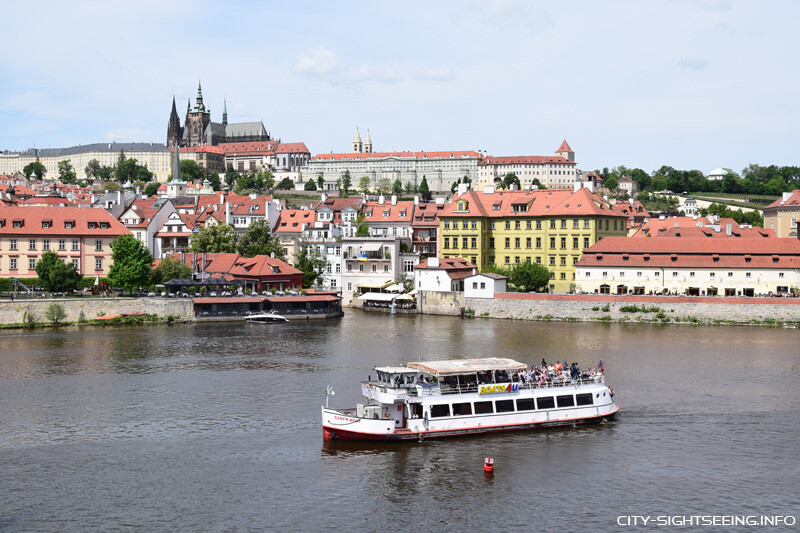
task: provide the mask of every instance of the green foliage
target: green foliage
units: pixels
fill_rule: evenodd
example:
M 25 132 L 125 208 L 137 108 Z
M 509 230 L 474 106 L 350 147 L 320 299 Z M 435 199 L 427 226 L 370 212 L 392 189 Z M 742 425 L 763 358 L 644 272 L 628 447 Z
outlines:
M 379 180 L 377 184 L 377 192 L 380 194 L 387 195 L 392 192 L 392 184 L 389 178 L 384 177 Z
M 208 174 L 207 178 L 210 183 L 213 190 L 215 191 L 219 191 L 222 189 L 221 184 L 221 180 L 219 174 L 216 172 L 212 172 Z
M 83 310 L 81 310 L 78 317 L 78 323 L 84 323 L 87 321 L 85 313 Z
M 493 273 L 505 276 L 510 276 L 510 269 L 494 263 L 489 263 L 484 266 L 481 273 Z
M 348 197 L 348 192 L 352 185 L 352 179 L 348 169 L 344 174 L 341 179 L 341 183 L 342 197 Z
M 247 194 L 251 192 L 260 193 L 274 186 L 274 177 L 272 173 L 268 171 L 262 171 L 264 172 L 256 173 L 252 172 L 238 178 L 234 192 L 237 194 Z M 290 188 L 293 188 L 293 182 Z
M 41 179 L 45 177 L 47 171 L 45 166 L 39 161 L 34 161 L 23 167 L 23 172 L 26 178 L 30 178 L 34 174 Z
M 309 247 L 303 246 L 300 251 L 297 257 L 297 261 L 295 267 L 303 272 L 303 277 L 302 284 L 303 288 L 309 288 L 320 278 L 327 267 L 327 262 L 320 252 L 316 247 Z
M 547 268 L 539 264 L 531 262 L 524 261 L 514 265 L 510 271 L 509 280 L 514 286 L 527 292 L 532 291 L 540 291 L 548 285 L 550 278 L 550 273 Z
M 276 258 L 285 261 L 285 250 L 281 244 L 279 238 L 271 233 L 269 223 L 262 218 L 251 223 L 250 225 L 239 238 L 236 245 L 238 253 L 246 257 L 253 257 L 257 255 L 270 255 L 274 253 Z M 314 183 L 310 179 L 308 183 Z
M 324 179 L 322 175 L 319 175 L 317 178 L 317 186 L 319 190 L 324 190 Z
M 46 251 L 42 255 L 37 263 L 35 268 L 41 284 L 41 286 L 45 287 L 48 291 L 75 290 L 83 278 L 72 263 L 67 264 L 62 261 L 54 251 Z
M 88 179 L 97 179 L 100 177 L 101 165 L 97 159 L 91 159 L 87 164 L 84 170 L 85 173 Z
M 153 259 L 149 250 L 139 241 L 131 235 L 122 235 L 115 240 L 113 244 L 112 260 L 113 262 L 109 270 L 109 278 L 114 286 L 125 288 L 132 292 L 139 287 L 149 286 L 151 280 Z
M 107 182 L 113 179 L 113 168 L 105 165 L 100 167 L 99 174 L 100 179 Z
M 58 162 L 58 169 L 59 179 L 62 183 L 67 184 L 73 184 L 77 181 L 77 177 L 72 165 L 69 160 L 63 160 Z
M 217 224 L 215 225 L 198 227 L 198 232 L 193 235 L 189 244 L 188 251 L 196 253 L 230 253 L 235 252 L 235 242 L 234 231 L 232 227 L 226 224 Z
M 602 307 L 602 311 L 605 312 L 609 312 L 610 310 L 610 304 L 607 303 L 607 304 Z
M 51 303 L 48 307 L 45 313 L 45 317 L 55 326 L 58 326 L 67 316 L 66 312 L 61 304 L 57 303 Z
M 120 184 L 115 182 L 110 181 L 103 184 L 103 191 L 107 193 L 110 192 L 116 192 L 121 190 L 121 186 Z
M 403 188 L 402 183 L 400 179 L 396 179 L 392 186 L 392 192 L 397 195 L 402 194 L 403 190 Z
M 279 190 L 289 190 L 294 189 L 294 183 L 291 179 L 287 177 L 282 180 L 281 181 L 275 188 Z
M 731 209 L 725 205 L 713 203 L 707 208 L 701 208 L 700 212 L 702 216 L 713 215 L 717 215 L 721 217 L 733 218 L 738 224 L 750 224 L 754 226 L 763 227 L 763 217 L 756 211 L 745 212 L 737 209 Z
M 605 182 L 604 186 L 608 189 L 612 191 L 617 190 L 619 186 L 619 180 L 620 179 L 615 176 L 610 176 Z
M 233 190 L 236 186 L 237 183 L 241 176 L 238 172 L 236 172 L 230 163 L 227 167 L 225 175 L 225 181 L 229 189 Z
M 137 179 L 138 171 L 140 167 L 138 164 L 136 159 L 127 159 L 123 151 L 121 149 L 114 171 L 114 178 L 117 182 L 122 183 L 129 181 L 134 181 Z
M 193 160 L 184 159 L 180 161 L 180 170 L 181 176 L 184 181 L 202 181 L 206 176 L 206 169 Z
M 512 184 L 516 185 L 517 190 L 521 190 L 521 183 L 519 179 L 515 173 L 507 173 L 502 182 L 498 183 L 497 187 L 500 189 L 509 189 Z
M 304 190 L 309 191 L 316 191 L 317 187 L 316 183 L 313 179 L 309 179 L 306 183 L 304 187 Z
M 429 194 L 430 193 L 430 189 L 425 175 L 423 178 L 418 188 L 418 192 L 422 194 L 428 193 Z
M 156 194 L 160 185 L 160 183 L 156 182 L 151 182 L 153 183 L 148 183 L 144 190 L 144 194 L 148 197 L 152 196 Z
M 27 328 L 36 326 L 37 321 L 38 317 L 36 315 L 31 309 L 24 311 L 22 319 L 23 326 Z
M 628 305 L 621 306 L 619 310 L 620 312 L 629 313 L 636 313 L 640 312 L 645 313 L 661 313 L 663 316 L 663 313 L 659 307 L 655 306 L 647 307 L 644 304 L 640 307 L 635 304 L 626 304 Z
M 368 176 L 364 176 L 360 178 L 359 185 L 360 188 L 363 193 L 368 193 L 370 188 L 370 179 Z
M 369 227 L 365 219 L 365 215 L 362 213 L 357 216 L 356 223 L 357 227 L 355 235 L 361 237 L 365 236 L 369 236 Z
M 159 264 L 153 272 L 152 280 L 154 284 L 162 284 L 173 279 L 189 279 L 192 274 L 192 269 L 184 263 L 176 259 L 168 258 L 164 258 Z

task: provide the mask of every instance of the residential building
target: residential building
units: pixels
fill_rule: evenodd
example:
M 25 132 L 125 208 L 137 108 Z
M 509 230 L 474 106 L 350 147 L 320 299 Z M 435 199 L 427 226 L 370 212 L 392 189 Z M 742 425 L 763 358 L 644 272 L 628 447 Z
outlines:
M 329 197 L 323 192 L 321 201 L 315 208 L 317 214 L 318 220 L 325 222 L 330 222 L 336 225 L 347 226 L 354 226 L 360 213 L 366 201 L 360 197 L 351 197 L 345 198 Z
M 150 197 L 137 199 L 130 206 L 126 212 L 122 214 L 119 220 L 143 245 L 149 249 L 154 258 L 160 258 L 162 254 L 161 248 L 162 239 L 156 238 L 156 234 L 162 229 L 171 214 L 176 213 L 176 209 L 170 200 L 165 198 Z
M 303 230 L 298 246 L 304 248 L 311 253 L 315 250 L 319 257 L 325 260 L 326 265 L 317 284 L 325 290 L 337 291 L 341 290 L 343 264 L 341 239 L 343 235 L 342 228 L 329 222 L 317 221 Z
M 728 168 L 723 168 L 719 167 L 709 172 L 707 179 L 713 181 L 718 180 L 722 180 L 729 176 L 733 177 L 738 179 L 738 174 L 734 171 Z
M 235 253 L 208 253 L 204 254 L 181 253 L 168 256 L 192 267 L 194 277 L 199 280 L 203 280 L 214 277 L 221 277 L 229 281 L 238 280 L 247 282 L 251 286 L 255 285 L 256 290 L 260 292 L 268 290 L 285 290 L 302 288 L 303 272 L 282 261 L 265 255 L 258 255 L 251 258 L 247 258 Z
M 376 286 L 386 285 L 401 278 L 400 247 L 400 237 L 354 237 L 344 236 L 341 240 L 343 265 L 342 280 L 342 296 L 344 305 L 350 305 L 354 298 L 359 295 L 364 288 Z
M 419 203 L 415 196 L 414 220 L 412 224 L 412 251 L 421 255 L 426 256 L 436 257 L 438 253 L 439 213 L 445 208 L 444 199 L 437 199 L 436 203 L 427 202 Z
M 316 211 L 309 209 L 285 209 L 281 211 L 276 224 L 272 231 L 279 238 L 281 245 L 284 247 L 286 259 L 291 262 L 295 262 L 299 248 L 299 243 L 306 229 L 315 225 L 316 221 Z
M 680 209 L 684 215 L 692 217 L 696 215 L 700 215 L 700 211 L 699 207 L 695 198 L 686 198 L 683 202 Z
M 775 201 L 763 209 L 764 221 L 764 227 L 773 230 L 778 237 L 787 237 L 798 238 L 797 223 L 800 218 L 800 189 L 796 189 L 790 192 L 784 192 L 780 200 Z
M 62 260 L 73 264 L 83 276 L 107 276 L 112 260 L 112 242 L 121 235 L 129 235 L 130 231 L 103 209 L 68 207 L 0 207 L 0 277 L 36 278 L 35 266 L 44 252 L 51 251 L 57 253 Z
M 630 232 L 629 236 L 634 237 L 655 237 L 660 236 L 672 228 L 688 228 L 693 227 L 708 228 L 718 233 L 729 225 L 733 228 L 740 226 L 731 218 L 721 218 L 716 215 L 708 215 L 707 217 L 693 216 L 676 216 L 668 217 L 662 215 L 657 218 L 651 218 Z
M 495 294 L 507 292 L 507 286 L 508 276 L 487 272 L 469 276 L 464 279 L 464 296 L 467 298 L 494 298 Z
M 671 238 L 667 237 L 647 239 L 608 237 L 585 250 L 576 267 L 576 288 L 580 292 L 607 294 L 674 294 L 723 296 L 751 296 L 786 293 L 797 290 L 800 270 L 800 240 L 789 238 L 740 239 L 726 238 Z
M 389 199 L 382 195 L 375 201 L 366 201 L 363 208 L 364 220 L 369 227 L 370 236 L 394 236 L 401 237 L 410 244 L 412 236 L 412 226 L 415 206 L 413 201 L 398 201 L 395 194 Z
M 613 204 L 586 188 L 545 190 L 495 191 L 493 187 L 486 187 L 483 192 L 467 191 L 454 197 L 440 214 L 440 240 L 439 257 L 444 259 L 459 257 L 476 265 L 479 270 L 492 263 L 508 266 L 525 261 L 535 262 L 548 268 L 551 274 L 550 291 L 567 292 L 574 287 L 574 265 L 579 261 L 582 251 L 605 236 L 626 236 L 627 214 L 623 213 L 619 204 Z
M 633 196 L 638 190 L 638 184 L 633 180 L 630 177 L 624 176 L 618 179 L 618 188 L 623 192 L 629 195 L 629 196 Z
M 464 291 L 464 279 L 477 273 L 477 269 L 475 265 L 467 261 L 458 258 L 440 259 L 436 257 L 431 257 L 419 261 L 414 270 L 414 287 L 419 291 L 442 292 Z
M 480 190 L 487 186 L 495 186 L 503 180 L 507 174 L 512 173 L 518 177 L 522 188 L 527 188 L 533 186 L 535 180 L 549 189 L 562 188 L 572 189 L 579 174 L 576 168 L 574 153 L 565 140 L 557 150 L 555 156 L 516 156 L 504 157 L 486 156 L 478 164 L 478 177 L 475 183 L 475 189 Z

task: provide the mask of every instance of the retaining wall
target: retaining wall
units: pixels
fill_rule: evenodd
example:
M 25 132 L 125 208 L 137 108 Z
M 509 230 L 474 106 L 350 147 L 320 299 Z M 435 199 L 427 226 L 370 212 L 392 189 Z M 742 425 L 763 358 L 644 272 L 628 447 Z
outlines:
M 418 298 L 420 312 L 428 314 L 459 315 L 462 307 L 478 317 L 537 320 L 600 321 L 661 321 L 717 323 L 789 322 L 800 323 L 800 298 L 741 298 L 624 296 L 527 294 L 513 293 L 497 294 L 495 299 L 468 298 L 457 292 L 421 292 Z M 650 312 L 622 312 L 619 308 L 633 305 L 650 309 L 659 308 Z
M 146 314 L 155 314 L 161 317 L 171 316 L 194 318 L 193 303 L 191 299 L 131 298 L 69 298 L 65 299 L 18 299 L 14 301 L 0 301 L 0 323 L 5 324 L 22 323 L 26 312 L 33 315 L 36 322 L 46 322 L 46 312 L 49 306 L 54 303 L 60 304 L 66 313 L 65 321 L 77 322 L 82 310 L 87 320 L 91 320 L 105 314 L 117 314 L 142 312 Z

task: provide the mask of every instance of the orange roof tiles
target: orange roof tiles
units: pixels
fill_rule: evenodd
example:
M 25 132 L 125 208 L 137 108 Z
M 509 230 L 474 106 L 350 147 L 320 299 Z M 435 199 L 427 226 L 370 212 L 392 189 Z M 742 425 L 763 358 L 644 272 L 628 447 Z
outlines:
M 782 198 L 768 205 L 765 209 L 773 208 L 788 207 L 796 207 L 800 206 L 800 189 L 796 189 L 792 191 L 788 199 L 784 201 Z
M 276 149 L 275 148 L 275 153 L 310 153 L 308 149 L 304 143 L 301 142 L 297 143 L 280 143 Z
M 561 156 L 502 156 L 498 157 L 492 156 L 487 156 L 478 164 L 482 166 L 495 165 L 528 164 L 544 164 L 549 163 L 574 165 L 576 164 Z
M 312 225 L 316 222 L 316 211 L 307 209 L 285 209 L 281 211 L 278 221 L 273 231 L 275 233 L 300 233 L 303 229 L 303 224 Z
M 651 218 L 638 228 L 638 230 L 631 237 L 646 237 L 648 234 L 653 237 L 662 235 L 668 230 L 675 227 L 683 228 L 696 227 L 704 227 L 712 225 L 719 225 L 723 231 L 729 223 L 733 229 L 740 226 L 731 218 L 722 218 L 718 221 L 713 222 L 706 217 L 700 217 L 696 219 L 688 216 L 673 216 L 662 219 L 658 218 Z
M 367 201 L 364 207 L 365 222 L 375 224 L 389 222 L 406 222 L 411 223 L 413 219 L 414 207 L 413 201 L 397 201 L 396 205 L 392 205 L 390 200 L 385 200 L 382 205 L 377 201 Z
M 498 191 L 491 193 L 468 191 L 463 195 L 454 197 L 441 213 L 439 217 L 468 217 L 487 216 L 491 218 L 512 217 L 590 216 L 628 217 L 622 212 L 621 204 L 613 205 L 601 197 L 585 188 L 575 191 L 564 189 L 553 189 L 514 191 Z M 466 201 L 466 206 L 462 212 L 458 208 L 461 200 Z
M 454 158 L 473 157 L 480 158 L 482 155 L 474 151 L 439 151 L 435 152 L 384 152 L 362 153 L 343 153 L 319 154 L 313 157 L 312 160 L 348 160 L 371 159 L 387 157 L 412 158 L 426 159 L 427 158 Z
M 103 209 L 70 207 L 44 207 L 33 206 L 24 208 L 14 207 L 0 207 L 0 235 L 46 235 L 114 236 L 130 234 L 129 230 L 111 215 Z
M 573 152 L 573 151 L 565 139 L 561 144 L 556 152 Z
M 261 154 L 265 153 L 269 154 L 273 153 L 278 144 L 278 141 L 258 141 L 256 142 L 219 143 L 218 147 L 222 149 L 222 150 L 225 155 L 232 154 L 244 155 L 245 154 Z

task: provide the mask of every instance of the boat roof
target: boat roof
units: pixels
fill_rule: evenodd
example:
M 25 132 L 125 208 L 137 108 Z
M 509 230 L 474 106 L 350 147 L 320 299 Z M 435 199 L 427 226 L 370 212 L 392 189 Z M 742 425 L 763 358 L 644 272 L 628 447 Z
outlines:
M 499 370 L 514 371 L 528 368 L 526 364 L 507 358 L 485 358 L 481 359 L 462 359 L 408 363 L 408 367 L 415 368 L 430 374 L 438 376 L 443 375 L 472 374 L 481 371 L 495 371 Z
M 374 367 L 375 371 L 384 372 L 392 374 L 403 373 L 414 373 L 418 372 L 418 370 L 411 368 L 403 366 L 397 366 L 399 367 L 391 366 L 386 366 L 382 367 Z

